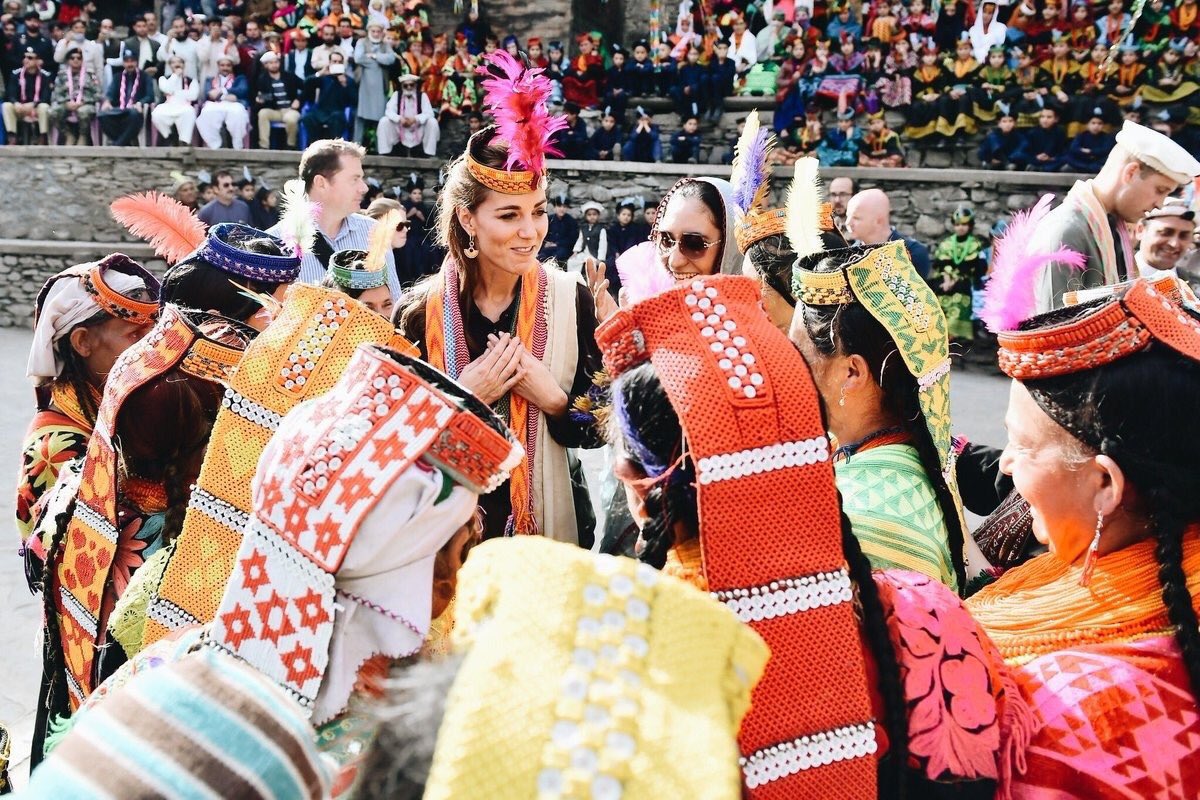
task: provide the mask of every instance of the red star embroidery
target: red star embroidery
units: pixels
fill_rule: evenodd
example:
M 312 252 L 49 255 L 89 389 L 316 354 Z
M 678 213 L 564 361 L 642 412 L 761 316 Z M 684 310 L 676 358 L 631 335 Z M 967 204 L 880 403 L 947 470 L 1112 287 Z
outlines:
M 340 526 L 330 515 L 315 525 L 313 529 L 315 536 L 313 547 L 314 554 L 324 561 L 328 560 L 329 552 L 343 543 Z
M 276 475 L 271 475 L 265 479 L 261 485 L 260 491 L 261 495 L 261 508 L 268 512 L 282 501 L 283 497 L 282 489 L 283 479 Z
M 392 436 L 385 439 L 372 439 L 373 452 L 369 460 L 381 470 L 386 469 L 388 465 L 397 462 L 402 462 L 407 460 L 404 452 L 404 448 L 407 442 L 399 436 Z
M 295 437 L 286 442 L 280 455 L 280 463 L 285 464 L 289 464 L 296 463 L 305 455 L 307 442 L 304 437 Z
M 239 603 L 233 610 L 222 615 L 221 620 L 225 627 L 226 639 L 233 649 L 239 649 L 245 640 L 258 637 L 250 617 L 249 611 Z
M 270 599 L 255 604 L 258 614 L 263 626 L 261 636 L 263 640 L 270 641 L 278 646 L 280 638 L 294 634 L 296 630 L 287 615 L 288 602 L 276 592 L 272 591 Z M 277 610 L 278 625 L 272 624 L 272 618 Z
M 269 577 L 266 568 L 266 556 L 260 551 L 254 550 L 252 554 L 241 561 L 240 565 L 243 575 L 243 584 L 252 595 L 257 593 L 258 589 L 269 582 Z
M 310 588 L 304 595 L 293 601 L 300 616 L 299 620 L 301 627 L 306 628 L 315 634 L 320 624 L 330 621 L 330 617 L 322 602 L 322 596 L 315 590 Z
M 299 535 L 305 529 L 307 516 L 309 508 L 306 504 L 299 502 L 299 497 L 284 510 L 284 531 L 294 540 L 298 539 Z
M 361 501 L 371 497 L 371 478 L 362 471 L 352 476 L 344 476 L 341 482 L 341 493 L 337 503 L 348 512 Z
M 426 395 L 422 400 L 411 406 L 408 423 L 413 429 L 419 432 L 431 427 L 438 427 L 437 414 L 442 408 L 442 404 L 435 400 L 432 395 Z
M 302 687 L 307 681 L 320 676 L 312 662 L 312 649 L 297 642 L 291 651 L 280 655 L 281 660 L 287 670 L 285 678 L 288 683 Z

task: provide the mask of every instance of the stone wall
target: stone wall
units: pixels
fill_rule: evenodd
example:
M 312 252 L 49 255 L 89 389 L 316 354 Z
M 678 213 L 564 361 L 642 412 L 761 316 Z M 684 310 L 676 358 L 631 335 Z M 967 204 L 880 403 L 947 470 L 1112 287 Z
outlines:
M 193 175 L 199 170 L 229 169 L 237 174 L 244 168 L 276 188 L 295 175 L 298 153 L 263 151 L 212 151 L 187 148 L 131 149 L 101 148 L 47 148 L 0 147 L 0 186 L 7 202 L 0 203 L 0 326 L 24 325 L 30 317 L 32 300 L 45 277 L 70 264 L 96 259 L 118 249 L 142 260 L 152 257 L 147 247 L 118 226 L 108 214 L 108 203 L 121 195 L 148 189 L 171 191 L 174 173 Z M 967 202 L 976 209 L 978 233 L 984 234 L 995 220 L 1031 204 L 1045 191 L 1062 195 L 1076 176 L 938 169 L 824 169 L 825 181 L 844 174 L 855 178 L 859 188 L 878 186 L 888 193 L 893 205 L 893 220 L 899 230 L 930 243 L 947 233 L 949 216 L 956 206 Z M 727 177 L 730 168 L 712 165 L 633 164 L 563 161 L 554 163 L 550 193 L 566 191 L 574 207 L 590 199 L 610 208 L 625 197 L 638 197 L 653 203 L 680 177 L 699 170 L 699 174 Z M 403 184 L 413 171 L 423 176 L 427 186 L 436 187 L 441 161 L 369 157 L 365 163 L 367 175 L 379 179 L 386 189 Z M 790 175 L 781 169 L 775 180 L 775 201 L 780 203 Z

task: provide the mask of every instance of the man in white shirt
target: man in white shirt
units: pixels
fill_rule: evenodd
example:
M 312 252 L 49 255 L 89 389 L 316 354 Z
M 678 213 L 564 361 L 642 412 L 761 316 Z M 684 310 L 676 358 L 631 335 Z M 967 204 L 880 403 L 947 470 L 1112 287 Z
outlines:
M 199 42 L 188 37 L 187 25 L 183 17 L 176 17 L 171 21 L 170 34 L 165 44 L 160 47 L 157 56 L 158 60 L 164 65 L 168 64 L 172 56 L 179 56 L 184 62 L 184 73 L 191 81 L 199 81 L 200 77 L 199 58 Z M 164 70 L 164 77 L 171 74 L 170 70 Z
M 348 63 L 353 55 L 353 48 L 348 49 L 343 46 L 338 38 L 335 26 L 328 24 L 320 26 L 321 43 L 313 49 L 311 58 L 313 69 L 318 73 L 322 73 L 328 67 L 330 54 L 336 50 L 342 52 Z
M 71 23 L 70 30 L 55 46 L 54 61 L 60 64 L 64 64 L 68 53 L 72 50 L 81 50 L 83 54 L 83 62 L 86 69 L 102 81 L 104 70 L 104 49 L 102 45 L 86 38 L 86 20 L 78 18 Z
M 145 20 L 148 38 L 156 42 L 160 47 L 165 44 L 167 40 L 167 36 L 160 31 L 158 16 L 152 11 L 148 11 L 143 14 L 143 19 Z
M 325 277 L 332 252 L 351 249 L 369 250 L 370 233 L 378 222 L 358 212 L 367 189 L 362 164 L 366 151 L 360 145 L 340 139 L 324 139 L 311 143 L 301 156 L 298 176 L 304 181 L 306 194 L 311 201 L 320 204 L 316 242 L 303 256 L 299 281 L 317 285 Z M 393 300 L 398 299 L 401 291 L 391 250 L 387 251 L 385 259 L 388 284 Z M 282 234 L 278 224 L 267 231 L 277 236 Z
M 208 34 L 197 41 L 197 55 L 201 81 L 206 83 L 219 73 L 219 60 L 224 57 L 231 57 L 237 62 L 239 57 L 234 34 L 230 23 L 215 18 L 208 20 Z
M 1134 256 L 1140 277 L 1157 278 L 1165 273 L 1177 277 L 1177 265 L 1193 247 L 1193 239 L 1196 229 L 1195 214 L 1182 199 L 1168 198 L 1162 207 L 1151 211 L 1137 224 L 1135 233 L 1138 240 L 1138 249 Z

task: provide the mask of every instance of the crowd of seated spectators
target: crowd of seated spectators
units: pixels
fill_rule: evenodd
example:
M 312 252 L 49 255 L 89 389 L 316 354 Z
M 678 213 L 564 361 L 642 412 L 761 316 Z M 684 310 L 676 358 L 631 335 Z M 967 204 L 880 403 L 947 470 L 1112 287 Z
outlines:
M 5 133 L 10 142 L 88 144 L 101 134 L 110 144 L 202 144 L 208 147 L 299 148 L 308 140 L 333 135 L 352 137 L 378 153 L 433 158 L 447 129 L 463 139 L 483 124 L 476 71 L 481 55 L 502 48 L 542 65 L 571 124 L 556 141 L 565 158 L 687 163 L 732 159 L 730 129 L 720 127 L 728 97 L 762 97 L 780 142 L 775 158 L 785 164 L 810 155 L 828 166 L 903 167 L 910 149 L 972 148 L 983 168 L 1092 172 L 1103 162 L 1123 118 L 1159 127 L 1192 149 L 1200 149 L 1200 24 L 1196 0 L 1147 0 L 1133 17 L 1130 2 L 1031 0 L 1002 6 L 991 0 L 865 0 L 860 4 L 726 0 L 667 4 L 661 15 L 675 23 L 624 46 L 591 31 L 568 43 L 500 35 L 473 2 L 454 31 L 434 32 L 424 0 L 325 0 L 321 2 L 190 0 L 165 3 L 162 18 L 132 2 L 118 25 L 97 16 L 94 3 L 7 0 L 0 23 Z M 655 112 L 672 120 L 666 130 L 655 119 Z

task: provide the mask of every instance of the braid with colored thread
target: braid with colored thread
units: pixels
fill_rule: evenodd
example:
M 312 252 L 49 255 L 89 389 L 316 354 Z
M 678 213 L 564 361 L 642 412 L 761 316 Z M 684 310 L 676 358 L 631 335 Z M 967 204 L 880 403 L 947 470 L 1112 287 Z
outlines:
M 904 795 L 905 780 L 908 752 L 908 732 L 906 703 L 899 665 L 869 561 L 862 552 L 859 541 L 853 533 L 849 518 L 841 512 L 842 544 L 849 574 L 855 587 L 862 614 L 862 624 L 867 644 L 876 664 L 880 691 L 884 706 L 884 725 L 889 741 L 889 751 L 880 762 L 878 787 L 880 800 L 900 800 Z
M 1157 538 L 1155 554 L 1159 564 L 1159 577 L 1162 584 L 1162 595 L 1169 619 L 1176 629 L 1176 638 L 1180 647 L 1194 694 L 1200 693 L 1200 623 L 1195 612 L 1192 595 L 1188 589 L 1183 568 L 1182 540 L 1186 525 L 1182 517 L 1175 512 L 1172 500 L 1161 496 L 1163 492 L 1153 489 L 1148 492 L 1148 502 L 1158 509 L 1153 514 Z

